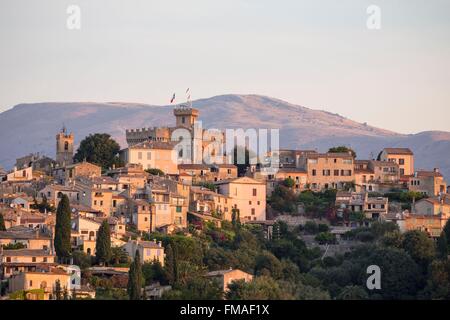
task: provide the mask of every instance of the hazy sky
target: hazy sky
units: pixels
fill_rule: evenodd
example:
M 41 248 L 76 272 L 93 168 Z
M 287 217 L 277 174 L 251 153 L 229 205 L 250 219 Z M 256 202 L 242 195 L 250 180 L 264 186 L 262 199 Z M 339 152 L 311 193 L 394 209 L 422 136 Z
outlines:
M 0 0 L 0 112 L 22 102 L 71 101 L 118 101 L 167 104 L 174 91 L 181 97 L 188 86 L 194 99 L 229 93 L 250 93 L 267 95 L 316 109 L 324 109 L 358 121 L 404 133 L 412 133 L 428 130 L 450 130 L 450 0 L 338 0 L 270 0 L 140 0 Z M 381 8 L 381 30 L 368 30 L 366 8 L 373 3 Z M 78 5 L 81 9 L 81 30 L 69 30 L 66 26 L 68 5 Z

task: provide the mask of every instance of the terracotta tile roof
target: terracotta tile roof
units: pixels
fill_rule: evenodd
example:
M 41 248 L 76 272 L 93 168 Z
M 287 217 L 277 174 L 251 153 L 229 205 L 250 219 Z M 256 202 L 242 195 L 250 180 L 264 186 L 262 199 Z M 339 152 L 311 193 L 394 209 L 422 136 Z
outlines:
M 17 226 L 12 228 L 11 228 L 6 231 L 0 231 L 0 239 L 20 239 L 24 240 L 33 239 L 51 239 L 51 236 L 41 232 L 41 231 L 21 226 Z
M 15 250 L 3 250 L 3 256 L 53 256 L 48 250 L 36 249 L 37 250 L 31 249 L 19 249 Z
M 384 151 L 389 154 L 402 155 L 413 155 L 413 152 L 408 148 L 385 148 Z
M 443 176 L 440 172 L 432 171 L 426 171 L 422 170 L 424 171 L 417 171 L 416 173 L 417 177 L 443 177 Z
M 178 169 L 191 170 L 206 170 L 211 168 L 207 165 L 203 164 L 179 164 L 178 167 Z

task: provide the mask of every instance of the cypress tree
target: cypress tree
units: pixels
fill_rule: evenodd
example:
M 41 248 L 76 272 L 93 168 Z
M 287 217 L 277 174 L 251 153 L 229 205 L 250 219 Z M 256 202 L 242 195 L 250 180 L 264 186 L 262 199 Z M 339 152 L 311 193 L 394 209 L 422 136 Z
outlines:
M 438 254 L 440 258 L 445 260 L 448 259 L 448 250 L 447 237 L 445 232 L 443 231 L 442 231 L 437 241 L 437 248 Z
M 449 240 L 450 242 L 450 218 L 446 223 L 443 229 L 444 234 L 445 233 L 447 241 L 447 244 L 450 245 Z
M 176 283 L 177 281 L 177 271 L 175 254 L 171 244 L 168 244 L 165 251 L 166 255 L 165 268 L 167 274 L 167 278 L 170 284 L 172 285 Z
M 0 231 L 6 231 L 6 227 L 4 222 L 4 218 L 2 214 L 0 212 Z
M 129 270 L 129 275 L 128 279 L 127 292 L 129 296 L 130 300 L 141 300 L 141 290 L 143 282 L 142 268 L 140 259 L 140 255 L 138 250 L 136 250 L 134 261 L 132 263 Z
M 54 243 L 55 250 L 57 255 L 60 260 L 70 258 L 71 246 L 70 240 L 71 232 L 71 223 L 70 204 L 67 195 L 63 195 L 58 205 L 56 216 L 55 232 Z
M 106 218 L 102 223 L 98 231 L 96 242 L 96 256 L 97 262 L 101 264 L 108 263 L 110 260 L 112 255 L 111 244 L 111 238 L 110 227 Z

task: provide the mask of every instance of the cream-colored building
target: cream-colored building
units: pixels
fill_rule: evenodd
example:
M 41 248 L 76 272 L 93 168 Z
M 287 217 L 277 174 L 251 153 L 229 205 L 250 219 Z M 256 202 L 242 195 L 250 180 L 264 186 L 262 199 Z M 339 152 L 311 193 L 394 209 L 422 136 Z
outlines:
M 53 240 L 50 234 L 47 233 L 40 229 L 32 229 L 22 226 L 17 226 L 10 228 L 6 231 L 0 231 L 0 246 L 9 245 L 9 244 L 13 245 L 18 243 L 22 243 L 27 249 L 37 249 L 50 250 L 53 246 Z
M 325 153 L 323 154 L 310 152 L 302 154 L 299 158 L 297 167 L 303 169 L 307 172 L 309 189 L 317 191 L 328 189 L 340 189 L 344 188 L 346 184 L 353 183 L 355 180 L 354 169 L 354 156 L 350 153 Z
M 67 165 L 63 167 L 58 167 L 53 170 L 53 175 L 55 179 L 61 184 L 65 184 L 75 179 L 81 177 L 86 178 L 101 177 L 101 167 L 91 163 L 84 161 L 83 162 Z
M 266 183 L 247 177 L 241 177 L 235 179 L 219 181 L 215 182 L 219 193 L 227 197 L 228 199 L 227 207 L 231 209 L 224 212 L 224 220 L 232 220 L 232 208 L 238 209 L 239 211 L 240 220 L 244 222 L 247 221 L 262 221 L 266 220 Z
M 152 241 L 130 240 L 124 246 L 125 251 L 127 252 L 129 256 L 134 260 L 136 252 L 138 249 L 141 260 L 141 264 L 142 263 L 157 261 L 164 267 L 164 260 L 165 256 L 164 249 L 161 242 Z
M 76 248 L 78 247 L 82 247 L 84 252 L 91 255 L 95 255 L 95 250 L 96 242 L 98 231 L 101 225 L 101 222 L 89 218 L 85 218 L 78 216 L 71 220 L 72 227 L 71 238 L 72 246 Z
M 27 181 L 33 180 L 33 171 L 32 167 L 28 167 L 26 168 L 20 169 L 14 168 L 11 172 L 6 175 L 6 181 L 14 182 Z
M 80 198 L 79 195 L 79 190 L 72 186 L 68 186 L 58 185 L 49 185 L 38 192 L 41 198 L 46 197 L 48 202 L 53 206 L 57 207 L 63 195 L 65 195 L 69 198 L 69 202 L 74 204 L 79 203 Z
M 130 200 L 130 204 L 132 208 L 131 223 L 135 225 L 136 229 L 143 232 L 153 232 L 156 226 L 155 223 L 155 213 L 154 206 L 147 201 L 137 199 L 139 200 Z
M 0 246 L 0 264 L 2 272 L 2 278 L 8 278 L 12 275 L 17 273 L 35 271 L 41 267 L 50 266 L 55 264 L 55 255 L 48 250 L 36 249 L 24 249 L 8 250 L 4 250 Z
M 410 176 L 414 175 L 414 155 L 412 151 L 408 148 L 386 148 L 381 152 L 379 160 L 384 161 L 389 161 L 399 164 L 400 176 Z
M 440 197 L 435 197 L 423 199 L 417 202 L 414 207 L 413 213 L 421 214 L 426 215 L 436 215 L 441 214 L 450 215 L 450 195 L 446 194 Z
M 410 177 L 408 187 L 410 191 L 419 192 L 432 197 L 437 196 L 443 193 L 446 193 L 447 188 L 447 184 L 443 176 L 437 168 L 432 171 L 419 171 L 415 172 L 414 176 Z
M 230 269 L 226 270 L 222 270 L 214 271 L 207 273 L 207 277 L 213 279 L 218 282 L 218 283 L 224 292 L 227 292 L 229 289 L 229 285 L 234 281 L 243 280 L 244 282 L 248 282 L 252 281 L 253 277 L 254 276 L 250 274 L 245 272 L 238 269 Z
M 178 165 L 177 152 L 175 148 L 176 143 L 168 141 L 167 142 L 159 141 L 146 141 L 141 143 L 129 146 L 128 148 L 121 151 L 121 158 L 128 164 L 139 164 L 145 169 L 160 169 L 166 174 L 174 174 L 178 173 L 177 163 Z

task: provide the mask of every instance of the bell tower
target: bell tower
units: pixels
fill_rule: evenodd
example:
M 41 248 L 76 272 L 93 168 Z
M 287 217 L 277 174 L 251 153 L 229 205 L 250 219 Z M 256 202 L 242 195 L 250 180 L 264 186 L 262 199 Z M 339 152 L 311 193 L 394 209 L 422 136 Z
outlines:
M 74 136 L 72 133 L 68 134 L 65 127 L 63 127 L 60 132 L 56 136 L 56 161 L 60 167 L 62 167 L 73 163 L 74 143 Z

